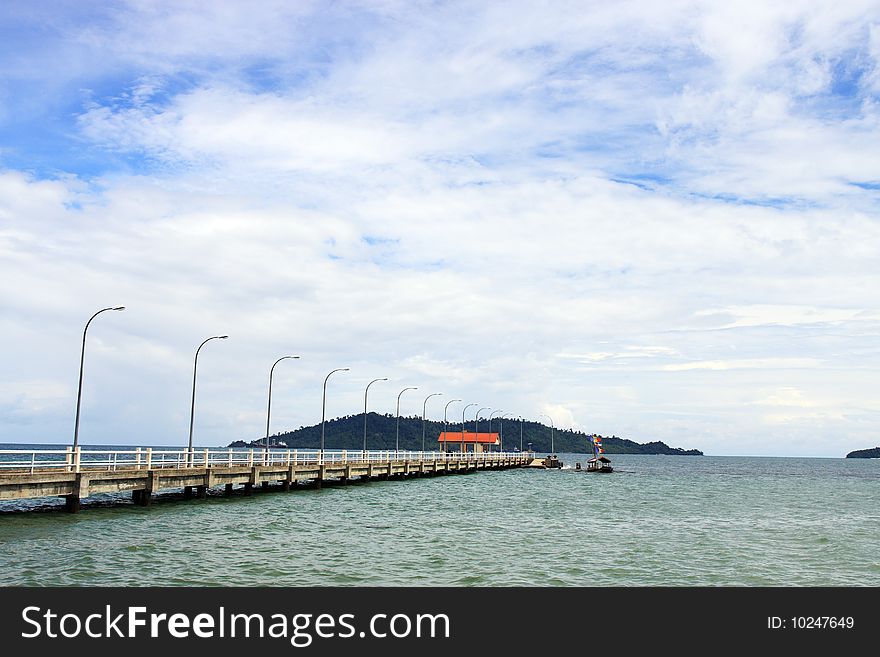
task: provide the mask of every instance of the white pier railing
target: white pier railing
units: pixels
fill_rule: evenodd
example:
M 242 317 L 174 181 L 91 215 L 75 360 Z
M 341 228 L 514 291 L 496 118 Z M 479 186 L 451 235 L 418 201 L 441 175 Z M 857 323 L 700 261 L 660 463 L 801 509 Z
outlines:
M 324 464 L 358 464 L 394 461 L 429 462 L 459 461 L 491 463 L 526 455 L 519 452 L 459 452 L 388 450 L 306 450 L 271 448 L 186 449 L 138 448 L 129 450 L 67 449 L 43 450 L 0 449 L 0 472 L 33 472 L 41 470 L 76 472 L 83 470 L 134 470 L 164 468 L 202 468 L 217 467 Z

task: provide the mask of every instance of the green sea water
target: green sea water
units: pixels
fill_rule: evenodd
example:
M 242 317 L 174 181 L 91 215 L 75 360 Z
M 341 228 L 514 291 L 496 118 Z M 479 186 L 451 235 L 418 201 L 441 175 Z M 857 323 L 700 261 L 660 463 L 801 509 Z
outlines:
M 149 508 L 135 507 L 123 499 L 105 496 L 85 502 L 82 513 L 70 515 L 58 510 L 19 512 L 20 505 L 0 504 L 0 585 L 53 585 L 414 586 L 880 586 L 880 460 L 611 455 L 616 471 L 610 475 L 525 469 L 299 489 L 289 492 L 257 492 L 251 497 L 213 495 L 206 500 L 184 500 L 166 493 Z M 561 455 L 568 467 L 584 455 Z

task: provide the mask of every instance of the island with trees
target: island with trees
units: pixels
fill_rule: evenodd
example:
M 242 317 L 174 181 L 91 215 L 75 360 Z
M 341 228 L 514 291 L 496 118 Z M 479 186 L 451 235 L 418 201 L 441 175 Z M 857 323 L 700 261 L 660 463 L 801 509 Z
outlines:
M 541 453 L 551 453 L 551 430 L 553 434 L 552 446 L 555 453 L 588 453 L 591 448 L 591 434 L 569 429 L 557 430 L 538 422 L 505 418 L 503 422 L 503 434 L 504 448 L 511 451 L 520 448 L 520 433 L 522 429 L 522 446 L 525 451 L 531 443 L 532 450 Z M 362 413 L 326 421 L 325 430 L 325 448 L 357 450 L 364 447 L 364 417 Z M 613 435 L 601 437 L 604 448 L 608 454 L 641 454 L 703 456 L 701 450 L 672 447 L 660 441 L 640 443 Z M 397 420 L 395 415 L 370 412 L 367 417 L 367 450 L 392 450 L 396 448 Z M 296 449 L 314 449 L 320 447 L 321 423 L 269 436 L 269 446 Z M 399 436 L 400 450 L 418 450 L 422 449 L 423 429 L 422 419 L 416 416 L 400 417 Z M 431 450 L 436 447 L 439 434 L 445 430 L 443 421 L 426 420 L 424 428 L 425 449 Z M 237 440 L 227 446 L 235 448 L 257 448 L 265 446 L 265 436 L 254 440 Z M 501 433 L 501 420 L 493 418 L 491 431 Z M 490 430 L 488 420 L 480 419 L 479 432 L 486 432 Z M 449 431 L 461 431 L 461 423 L 449 422 Z M 474 431 L 474 422 L 470 419 L 466 425 L 467 431 Z
M 880 458 L 880 447 L 852 451 L 846 455 L 846 458 Z

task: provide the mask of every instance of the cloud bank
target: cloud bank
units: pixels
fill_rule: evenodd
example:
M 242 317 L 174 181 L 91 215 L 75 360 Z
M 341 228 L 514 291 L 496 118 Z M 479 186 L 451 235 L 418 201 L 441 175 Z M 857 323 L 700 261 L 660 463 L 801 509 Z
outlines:
M 328 416 L 361 413 L 366 382 L 388 376 L 370 390 L 371 411 L 392 412 L 402 387 L 420 386 L 403 399 L 402 413 L 418 414 L 431 391 L 532 418 L 549 412 L 557 425 L 727 454 L 837 455 L 876 444 L 880 317 L 880 156 L 880 14 L 874 2 L 838 3 L 663 3 L 262 3 L 257 11 L 248 3 L 6 3 L 0 23 L 0 278 L 3 373 L 0 377 L 0 439 L 9 442 L 67 442 L 72 430 L 82 325 L 97 308 L 124 303 L 126 312 L 99 318 L 90 330 L 81 436 L 89 443 L 185 444 L 194 348 L 207 336 L 228 332 L 230 340 L 207 345 L 200 358 L 196 442 L 210 446 L 263 433 L 268 368 L 282 354 L 303 356 L 278 366 L 273 395 L 273 432 L 319 422 L 323 377 L 334 367 L 351 367 L 329 385 Z M 428 415 L 442 418 L 443 396 L 429 401 Z

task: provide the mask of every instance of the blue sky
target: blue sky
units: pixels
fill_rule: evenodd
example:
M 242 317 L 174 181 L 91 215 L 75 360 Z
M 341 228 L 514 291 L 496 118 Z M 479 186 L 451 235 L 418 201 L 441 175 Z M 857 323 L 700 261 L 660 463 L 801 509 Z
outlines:
M 90 336 L 82 427 L 86 442 L 186 442 L 191 353 L 206 335 L 230 333 L 201 363 L 196 442 L 213 445 L 262 434 L 267 369 L 280 354 L 302 354 L 279 380 L 273 431 L 319 421 L 321 384 L 330 368 L 352 367 L 335 385 L 331 416 L 358 413 L 366 381 L 386 375 L 391 380 L 370 390 L 378 412 L 393 412 L 398 390 L 409 385 L 533 418 L 548 412 L 559 426 L 698 448 L 714 454 L 838 455 L 877 443 L 878 298 L 880 147 L 880 14 L 874 2 L 823 3 L 601 2 L 500 3 L 142 2 L 6 2 L 0 10 L 0 275 L 3 372 L 0 376 L 0 440 L 65 443 L 71 434 L 81 326 L 96 308 L 125 303 L 129 310 L 97 321 Z

